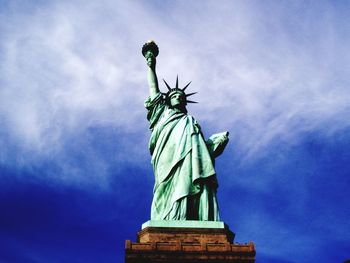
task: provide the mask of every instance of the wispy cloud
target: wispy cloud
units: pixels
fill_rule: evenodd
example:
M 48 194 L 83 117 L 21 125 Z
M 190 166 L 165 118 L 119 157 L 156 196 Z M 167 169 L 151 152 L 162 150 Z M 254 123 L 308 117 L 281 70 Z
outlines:
M 150 135 L 143 102 L 148 93 L 146 74 L 147 67 L 140 50 L 143 43 L 153 38 L 161 48 L 157 63 L 158 76 L 173 84 L 178 73 L 181 86 L 193 81 L 188 90 L 200 92 L 193 97 L 199 104 L 189 106 L 189 113 L 199 121 L 205 134 L 226 130 L 230 131 L 230 142 L 225 153 L 216 162 L 220 187 L 218 193 L 223 218 L 237 234 L 237 242 L 255 240 L 259 253 L 278 262 L 286 259 L 300 262 L 317 253 L 334 262 L 328 244 L 338 242 L 336 253 L 339 259 L 348 249 L 348 220 L 350 211 L 345 197 L 348 187 L 348 137 L 350 108 L 349 75 L 350 68 L 348 3 L 323 1 L 312 2 L 240 1 L 101 1 L 65 1 L 4 1 L 0 3 L 0 107 L 0 163 L 6 198 L 1 198 L 4 209 L 9 209 L 6 219 L 10 226 L 8 243 L 20 248 L 29 248 L 26 237 L 22 244 L 16 225 L 22 224 L 23 230 L 42 231 L 41 221 L 33 220 L 33 226 L 24 219 L 30 206 L 36 208 L 38 218 L 42 219 L 42 208 L 56 209 L 52 215 L 72 215 L 61 224 L 76 227 L 84 218 L 87 224 L 100 224 L 98 236 L 125 225 L 124 233 L 117 233 L 121 245 L 132 230 L 129 217 L 133 218 L 133 225 L 146 216 L 151 197 L 152 174 L 147 144 Z M 47 216 L 47 228 L 38 239 L 56 233 L 55 220 Z M 44 254 L 41 245 L 30 250 L 39 260 L 42 255 L 52 256 L 52 246 Z M 62 243 L 73 239 L 69 228 L 66 234 L 59 235 Z M 45 193 L 24 202 L 22 198 L 41 191 Z M 66 259 L 81 252 L 75 249 L 62 255 Z M 85 243 L 75 242 L 81 249 L 86 250 Z M 93 247 L 97 239 L 85 240 Z M 115 220 L 117 227 L 104 226 Z M 8 250 L 9 261 L 13 258 L 13 250 Z M 21 185 L 17 192 L 9 188 Z M 115 254 L 114 247 L 109 251 L 112 258 Z M 102 252 L 91 251 L 97 257 Z M 87 236 L 74 233 L 79 238 Z M 18 213 L 11 208 L 19 207 Z
M 309 131 L 320 130 L 329 135 L 349 126 L 350 94 L 347 90 L 349 82 L 346 75 L 349 69 L 349 56 L 345 51 L 349 43 L 349 34 L 339 34 L 342 21 L 329 3 L 320 1 L 319 7 L 308 7 L 301 3 L 273 4 L 222 1 L 218 4 L 211 1 L 201 3 L 180 1 L 170 5 L 155 1 L 146 6 L 140 1 L 106 1 L 99 3 L 54 1 L 44 5 L 39 5 L 27 12 L 20 12 L 20 5 L 12 5 L 13 12 L 2 13 L 2 18 L 9 22 L 2 25 L 1 42 L 1 107 L 2 125 L 8 134 L 2 138 L 2 163 L 9 161 L 6 145 L 16 145 L 16 151 L 10 153 L 21 157 L 23 165 L 32 165 L 36 159 L 48 158 L 61 163 L 64 172 L 70 154 L 66 149 L 67 142 L 77 143 L 85 138 L 90 127 L 109 126 L 120 134 L 135 133 L 142 137 L 141 141 L 146 146 L 147 136 L 145 114 L 142 104 L 147 95 L 146 66 L 140 52 L 140 45 L 149 38 L 153 38 L 159 43 L 161 52 L 158 61 L 158 75 L 172 82 L 178 72 L 182 83 L 192 80 L 191 90 L 200 92 L 196 98 L 201 104 L 189 108 L 195 117 L 210 124 L 209 129 L 230 130 L 232 140 L 243 158 L 252 158 L 263 153 L 276 139 L 291 144 L 302 134 Z M 83 144 L 82 154 L 98 166 L 106 162 L 103 155 L 97 156 L 91 150 L 91 145 Z M 128 155 L 139 154 L 139 146 L 128 148 Z M 122 140 L 127 140 L 127 136 L 116 138 L 116 145 Z M 267 8 L 274 14 L 268 15 Z

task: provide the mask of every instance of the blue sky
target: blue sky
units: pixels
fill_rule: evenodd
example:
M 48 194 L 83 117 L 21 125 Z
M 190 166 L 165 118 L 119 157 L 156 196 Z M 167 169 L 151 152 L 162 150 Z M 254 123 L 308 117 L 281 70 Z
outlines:
M 133 240 L 142 223 L 149 220 L 153 183 L 153 177 L 147 145 L 150 134 L 143 103 L 148 93 L 146 74 L 147 66 L 141 52 L 142 43 L 150 39 L 155 39 L 160 48 L 157 66 L 159 78 L 173 84 L 178 73 L 181 86 L 191 81 L 190 92 L 198 91 L 194 99 L 200 103 L 188 107 L 189 113 L 198 120 L 206 137 L 217 132 L 230 131 L 230 143 L 216 164 L 219 183 L 218 196 L 222 220 L 236 233 L 236 242 L 256 242 L 257 262 L 341 262 L 350 258 L 350 163 L 350 93 L 349 89 L 350 47 L 350 3 L 344 1 L 102 1 L 0 1 L 0 212 L 0 262 L 122 262 L 125 239 Z

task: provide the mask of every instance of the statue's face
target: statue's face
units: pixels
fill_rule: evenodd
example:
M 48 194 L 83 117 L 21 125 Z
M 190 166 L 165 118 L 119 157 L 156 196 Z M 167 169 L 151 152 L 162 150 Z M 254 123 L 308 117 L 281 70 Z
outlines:
M 170 105 L 173 107 L 185 106 L 186 99 L 184 95 L 180 93 L 175 93 L 171 95 L 170 100 Z

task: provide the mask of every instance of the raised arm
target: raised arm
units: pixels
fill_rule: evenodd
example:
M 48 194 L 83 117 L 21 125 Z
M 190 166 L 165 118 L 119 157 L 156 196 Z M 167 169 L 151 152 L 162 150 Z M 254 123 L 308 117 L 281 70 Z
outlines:
M 160 93 L 159 89 L 157 76 L 156 73 L 156 58 L 152 52 L 148 51 L 145 56 L 146 60 L 147 60 L 148 70 L 148 82 L 149 86 L 150 98 L 153 99 Z

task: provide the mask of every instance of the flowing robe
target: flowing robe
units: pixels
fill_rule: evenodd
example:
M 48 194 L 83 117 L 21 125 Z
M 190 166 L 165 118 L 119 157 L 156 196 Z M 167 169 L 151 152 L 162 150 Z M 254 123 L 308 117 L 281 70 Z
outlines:
M 152 132 L 149 145 L 155 177 L 154 194 L 152 203 L 151 216 L 151 220 L 202 220 L 219 221 L 219 216 L 218 207 L 216 197 L 217 184 L 214 166 L 213 162 L 213 158 L 210 154 L 201 132 L 200 127 L 194 118 L 176 109 L 172 109 L 166 104 L 164 99 L 160 93 L 154 99 L 148 98 L 145 103 L 146 108 L 148 111 L 147 118 L 150 122 L 150 128 Z

